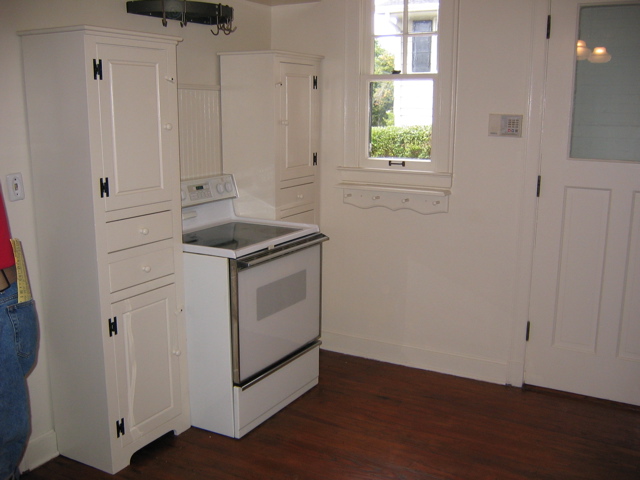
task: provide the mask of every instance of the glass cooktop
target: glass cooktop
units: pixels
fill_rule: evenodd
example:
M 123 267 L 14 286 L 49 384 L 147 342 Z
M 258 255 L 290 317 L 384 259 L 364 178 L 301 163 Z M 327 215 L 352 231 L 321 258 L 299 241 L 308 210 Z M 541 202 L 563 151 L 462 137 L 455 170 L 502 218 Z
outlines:
M 209 247 L 214 247 L 231 250 L 236 250 L 275 238 L 298 231 L 301 229 L 274 225 L 268 225 L 233 221 L 228 223 L 206 228 L 192 232 L 183 234 L 183 243 L 188 244 Z

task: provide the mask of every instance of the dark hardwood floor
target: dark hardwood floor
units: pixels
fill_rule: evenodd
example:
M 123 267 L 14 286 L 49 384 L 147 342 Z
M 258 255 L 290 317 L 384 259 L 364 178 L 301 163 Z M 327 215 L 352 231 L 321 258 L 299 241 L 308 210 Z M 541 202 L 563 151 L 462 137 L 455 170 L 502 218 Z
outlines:
M 101 479 L 280 479 L 295 480 L 416 479 L 460 480 L 489 479 L 640 480 L 640 409 L 633 407 L 553 392 L 500 386 L 323 351 L 321 355 L 321 380 L 318 386 L 240 440 L 235 440 L 194 428 L 178 436 L 168 434 L 135 454 L 129 467 L 112 476 L 62 457 L 24 474 L 22 480 Z

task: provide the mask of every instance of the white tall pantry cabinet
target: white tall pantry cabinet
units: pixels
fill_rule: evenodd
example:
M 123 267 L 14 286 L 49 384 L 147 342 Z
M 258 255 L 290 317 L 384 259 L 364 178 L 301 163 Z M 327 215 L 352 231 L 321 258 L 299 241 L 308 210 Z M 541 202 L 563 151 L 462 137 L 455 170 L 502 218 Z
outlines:
M 40 266 L 43 302 L 37 306 L 49 352 L 55 429 L 60 454 L 113 474 L 128 465 L 133 452 L 169 431 L 180 433 L 189 427 L 181 237 L 177 112 L 176 47 L 179 38 L 81 26 L 39 31 L 21 32 Z
M 220 53 L 223 166 L 225 173 L 234 174 L 239 192 L 236 207 L 239 215 L 307 223 L 317 223 L 318 215 L 317 199 L 318 183 L 317 171 L 320 153 L 320 99 L 319 78 L 322 56 L 276 51 Z

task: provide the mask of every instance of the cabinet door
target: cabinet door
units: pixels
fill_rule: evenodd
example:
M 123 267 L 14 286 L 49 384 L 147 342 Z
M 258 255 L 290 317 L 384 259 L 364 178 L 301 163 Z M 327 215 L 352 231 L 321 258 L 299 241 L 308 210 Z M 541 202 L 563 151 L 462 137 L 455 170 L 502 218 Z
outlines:
M 181 413 L 179 359 L 180 355 L 177 322 L 175 285 L 172 284 L 131 298 L 112 305 L 112 314 L 117 320 L 117 333 L 114 337 L 115 360 L 121 421 L 115 433 L 123 446 L 152 431 Z
M 164 44 L 143 46 L 120 45 L 98 43 L 96 47 L 97 61 L 101 63 L 102 79 L 98 81 L 100 113 L 102 157 L 104 176 L 108 181 L 109 193 L 104 198 L 107 211 L 170 200 L 174 192 L 169 190 L 176 185 L 171 181 L 178 167 L 177 88 L 175 82 L 175 48 Z
M 279 157 L 282 167 L 280 181 L 310 176 L 314 176 L 315 171 L 314 166 L 319 151 L 319 111 L 318 68 L 314 65 L 280 62 L 280 76 L 282 85 L 280 103 L 281 113 L 279 150 Z

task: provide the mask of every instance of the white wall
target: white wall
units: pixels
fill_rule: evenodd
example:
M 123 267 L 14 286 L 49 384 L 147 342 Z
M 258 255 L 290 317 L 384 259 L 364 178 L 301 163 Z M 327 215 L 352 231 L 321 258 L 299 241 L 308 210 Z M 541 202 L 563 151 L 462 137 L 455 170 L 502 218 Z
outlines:
M 326 0 L 316 3 L 271 8 L 242 0 L 224 2 L 234 7 L 238 31 L 229 36 L 213 37 L 205 26 L 192 24 L 182 30 L 176 21 L 164 29 L 158 19 L 125 14 L 125 0 L 25 0 L 1 2 L 0 31 L 1 86 L 0 97 L 0 181 L 9 173 L 22 172 L 25 177 L 27 199 L 6 204 L 13 234 L 23 240 L 36 301 L 40 295 L 39 264 L 47 260 L 37 258 L 21 69 L 18 30 L 78 24 L 86 24 L 181 36 L 185 39 L 178 47 L 179 84 L 218 84 L 217 51 L 275 49 L 321 54 L 325 56 L 321 85 L 323 92 L 323 136 L 321 174 L 321 225 L 332 240 L 325 244 L 323 334 L 325 348 L 500 383 L 521 382 L 524 351 L 524 334 L 536 170 L 535 139 L 537 121 L 535 90 L 530 88 L 530 61 L 539 57 L 540 49 L 532 31 L 546 15 L 546 0 L 461 0 L 461 30 L 454 177 L 449 213 L 425 216 L 409 211 L 392 212 L 381 208 L 362 210 L 342 203 L 336 168 L 345 161 L 345 137 L 354 135 L 353 126 L 344 124 L 344 98 L 354 93 L 345 82 L 345 40 L 356 19 L 343 17 L 356 0 Z M 29 379 L 33 417 L 33 432 L 23 467 L 33 468 L 55 454 L 55 437 L 50 407 L 46 345 L 41 345 L 39 363 Z M 526 134 L 522 139 L 487 137 L 488 113 L 524 113 Z M 41 318 L 42 329 L 55 328 L 55 319 Z
M 535 201 L 535 150 L 537 117 L 527 117 L 532 110 L 531 63 L 545 53 L 533 35 L 534 28 L 544 38 L 545 2 L 534 0 L 461 0 L 458 77 L 453 186 L 448 213 L 424 216 L 408 210 L 395 212 L 382 208 L 364 210 L 342 203 L 337 169 L 351 153 L 343 140 L 356 134 L 352 125 L 344 125 L 343 99 L 353 95 L 353 86 L 343 81 L 351 65 L 344 65 L 348 32 L 358 24 L 348 4 L 354 0 L 324 0 L 320 3 L 273 8 L 272 43 L 275 49 L 294 48 L 326 56 L 321 83 L 323 97 L 323 141 L 321 153 L 321 227 L 332 238 L 325 246 L 323 305 L 323 348 L 499 383 L 521 383 L 526 319 L 527 277 L 531 252 L 532 206 Z M 489 113 L 524 114 L 527 133 L 521 138 L 495 138 L 487 135 Z
M 24 0 L 18 1 L 1 0 L 2 13 L 0 17 L 0 59 L 2 66 L 0 71 L 0 180 L 4 194 L 6 190 L 5 175 L 21 171 L 25 180 L 26 200 L 10 203 L 5 199 L 12 235 L 22 240 L 35 299 L 40 299 L 39 263 L 47 260 L 37 258 L 26 121 L 23 95 L 20 44 L 16 31 L 82 24 L 179 36 L 185 39 L 178 45 L 178 79 L 180 84 L 219 85 L 217 51 L 268 49 L 270 44 L 270 7 L 241 0 L 229 0 L 226 4 L 234 7 L 237 30 L 234 34 L 213 36 L 205 25 L 191 24 L 182 29 L 177 21 L 170 21 L 166 28 L 162 26 L 160 19 L 126 14 L 126 0 Z M 28 378 L 32 415 L 32 432 L 29 445 L 22 464 L 22 470 L 32 468 L 57 455 L 48 378 L 46 342 L 41 341 L 37 365 Z M 56 319 L 46 318 L 44 307 L 40 307 L 40 322 L 43 338 L 47 329 L 55 328 Z

